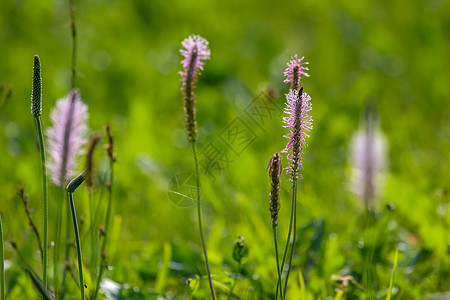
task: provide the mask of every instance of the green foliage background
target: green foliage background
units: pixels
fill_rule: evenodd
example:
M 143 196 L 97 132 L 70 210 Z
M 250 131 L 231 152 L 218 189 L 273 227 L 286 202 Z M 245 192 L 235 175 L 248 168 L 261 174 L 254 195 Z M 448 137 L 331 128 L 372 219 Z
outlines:
M 274 91 L 276 104 L 282 108 L 288 87 L 283 81 L 284 65 L 296 52 L 310 62 L 310 77 L 303 80 L 304 89 L 312 96 L 314 125 L 304 156 L 303 178 L 299 191 L 299 237 L 288 299 L 335 297 L 338 286 L 332 275 L 352 275 L 356 281 L 343 294 L 349 299 L 363 297 L 384 297 L 387 293 L 395 249 L 400 249 L 394 294 L 397 299 L 418 299 L 426 295 L 450 290 L 450 264 L 448 244 L 450 240 L 450 208 L 448 192 L 450 179 L 450 41 L 450 7 L 446 0 L 408 1 L 143 1 L 75 1 L 78 48 L 78 76 L 75 83 L 89 107 L 91 130 L 99 131 L 109 122 L 115 135 L 118 157 L 114 196 L 114 230 L 108 251 L 113 267 L 106 276 L 121 285 L 123 296 L 135 299 L 156 298 L 159 293 L 166 298 L 186 299 L 191 292 L 186 280 L 205 273 L 194 208 L 180 208 L 169 200 L 167 192 L 170 179 L 178 173 L 193 173 L 193 159 L 185 136 L 180 88 L 180 42 L 190 34 L 200 34 L 210 41 L 211 55 L 197 86 L 197 109 L 200 149 L 212 141 L 220 142 L 219 135 L 236 116 L 243 117 L 257 135 L 257 139 L 239 157 L 222 145 L 233 162 L 217 177 L 202 176 L 207 243 L 218 292 L 226 293 L 229 274 L 237 270 L 231 257 L 234 238 L 244 236 L 250 250 L 234 292 L 244 299 L 273 299 L 276 271 L 268 207 L 269 184 L 266 169 L 268 158 L 286 144 L 280 115 L 272 116 L 262 131 L 245 118 L 244 108 L 261 92 Z M 15 195 L 18 185 L 25 182 L 37 225 L 42 227 L 42 198 L 39 155 L 30 104 L 32 61 L 35 52 L 41 56 L 43 75 L 43 125 L 50 127 L 49 113 L 56 100 L 68 94 L 70 87 L 71 43 L 68 1 L 38 1 L 2 0 L 0 4 L 0 79 L 3 87 L 11 85 L 14 91 L 9 103 L 0 110 L 0 206 L 6 239 L 16 241 L 31 265 L 40 271 L 38 248 L 28 226 L 21 202 Z M 375 226 L 368 226 L 363 206 L 350 191 L 349 146 L 367 100 L 376 103 L 381 126 L 388 142 L 389 166 L 382 195 L 378 199 Z M 38 297 L 10 246 L 5 255 L 12 265 L 6 273 L 9 299 Z M 284 175 L 279 230 L 283 242 L 288 226 L 290 185 Z M 107 201 L 101 184 L 107 171 L 107 162 L 103 150 L 98 151 L 100 181 L 94 198 L 102 214 Z M 80 217 L 88 219 L 89 211 L 86 192 L 77 192 Z M 58 189 L 52 188 L 50 202 L 51 216 L 55 215 L 56 201 L 62 201 Z M 192 297 L 207 298 L 207 284 L 204 280 Z M 372 263 L 368 264 L 364 242 L 374 253 Z M 88 269 L 90 245 L 87 237 L 84 250 Z M 385 203 L 393 203 L 395 211 L 386 210 Z M 300 283 L 300 270 L 306 283 L 306 291 Z

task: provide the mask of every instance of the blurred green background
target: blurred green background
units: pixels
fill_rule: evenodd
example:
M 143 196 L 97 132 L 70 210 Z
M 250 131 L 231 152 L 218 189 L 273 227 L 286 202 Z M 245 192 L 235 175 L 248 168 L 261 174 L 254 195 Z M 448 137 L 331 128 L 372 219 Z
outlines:
M 334 297 L 339 287 L 335 276 L 352 275 L 355 281 L 344 291 L 344 298 L 385 298 L 389 283 L 395 249 L 400 251 L 394 294 L 397 299 L 415 299 L 450 290 L 450 206 L 448 193 L 450 178 L 450 6 L 446 0 L 402 1 L 173 1 L 95 1 L 75 1 L 78 49 L 76 86 L 89 107 L 91 130 L 103 132 L 102 126 L 110 122 L 117 145 L 117 156 L 114 201 L 114 231 L 109 249 L 111 268 L 105 276 L 117 284 L 124 298 L 140 299 L 207 298 L 208 288 L 205 280 L 194 294 L 186 279 L 205 273 L 194 207 L 179 207 L 167 196 L 171 178 L 194 172 L 191 150 L 186 139 L 180 90 L 180 42 L 191 34 L 198 34 L 210 41 L 211 56 L 197 84 L 197 111 L 200 152 L 213 142 L 233 161 L 219 174 L 202 176 L 205 228 L 212 270 L 218 283 L 217 292 L 224 298 L 237 266 L 231 257 L 234 239 L 243 235 L 249 247 L 249 255 L 243 263 L 235 293 L 245 299 L 273 299 L 276 269 L 268 205 L 269 179 L 266 173 L 267 160 L 286 145 L 280 114 L 275 114 L 260 128 L 245 114 L 245 109 L 262 92 L 273 94 L 276 107 L 283 108 L 288 85 L 283 83 L 286 64 L 295 53 L 310 63 L 310 78 L 303 78 L 303 86 L 312 98 L 314 126 L 303 157 L 303 179 L 300 183 L 298 241 L 290 283 L 289 299 Z M 15 194 L 19 184 L 25 183 L 38 227 L 42 227 L 42 211 L 39 150 L 30 104 L 33 54 L 40 54 L 43 74 L 43 126 L 50 127 L 49 113 L 56 100 L 70 92 L 71 41 L 68 1 L 38 1 L 2 0 L 0 4 L 0 81 L 3 88 L 13 87 L 12 97 L 0 110 L 0 207 L 6 239 L 16 241 L 33 267 L 40 271 L 39 256 L 34 237 L 29 230 L 22 204 Z M 376 104 L 381 127 L 387 138 L 389 167 L 384 177 L 383 191 L 377 200 L 377 220 L 372 228 L 365 227 L 364 206 L 349 189 L 351 171 L 349 149 L 353 132 L 357 129 L 367 100 Z M 9 268 L 7 274 L 9 299 L 37 298 L 37 293 L 21 268 L 11 247 L 6 247 Z M 249 126 L 257 138 L 238 156 L 222 142 L 220 135 L 237 116 Z M 289 219 L 290 187 L 287 177 L 283 175 L 280 218 L 280 238 L 284 242 Z M 103 149 L 97 150 L 99 182 L 94 198 L 102 213 L 107 202 L 102 184 L 107 170 L 107 161 Z M 364 278 L 367 266 L 364 242 L 375 250 L 370 281 Z M 88 218 L 87 196 L 84 190 L 76 195 L 80 218 Z M 52 186 L 49 213 L 54 216 L 59 192 Z M 85 239 L 85 258 L 89 269 L 89 239 Z M 386 202 L 395 205 L 393 212 L 385 208 Z M 300 271 L 307 288 L 301 286 Z M 74 285 L 72 298 L 79 296 Z

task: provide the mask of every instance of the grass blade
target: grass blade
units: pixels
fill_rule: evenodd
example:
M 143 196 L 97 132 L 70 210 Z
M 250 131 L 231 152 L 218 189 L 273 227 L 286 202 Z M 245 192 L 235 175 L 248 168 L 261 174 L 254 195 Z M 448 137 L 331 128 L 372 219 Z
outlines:
M 386 300 L 390 300 L 391 298 L 392 290 L 395 277 L 397 267 L 398 255 L 398 248 L 395 253 L 394 260 L 393 269 L 390 280 L 389 288 L 388 293 L 386 299 Z

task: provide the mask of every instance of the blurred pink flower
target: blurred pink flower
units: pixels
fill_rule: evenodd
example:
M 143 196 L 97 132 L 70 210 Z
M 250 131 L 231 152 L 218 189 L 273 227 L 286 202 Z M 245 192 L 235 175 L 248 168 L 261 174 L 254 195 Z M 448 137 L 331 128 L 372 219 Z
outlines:
M 85 144 L 87 140 L 85 135 L 87 130 L 88 108 L 86 104 L 81 101 L 79 89 L 73 89 L 68 96 L 58 100 L 55 107 L 51 113 L 51 120 L 54 126 L 47 130 L 48 144 L 48 150 L 50 158 L 48 166 L 52 180 L 57 186 L 64 187 L 68 180 L 73 178 L 75 170 L 74 171 L 75 160 L 79 153 L 80 148 Z
M 352 144 L 352 155 L 353 173 L 352 190 L 363 199 L 367 206 L 371 206 L 375 198 L 379 192 L 379 176 L 384 171 L 386 163 L 386 145 L 384 136 L 379 129 L 375 128 L 372 120 L 372 116 L 369 116 L 365 122 L 365 128 L 357 130 L 353 137 Z

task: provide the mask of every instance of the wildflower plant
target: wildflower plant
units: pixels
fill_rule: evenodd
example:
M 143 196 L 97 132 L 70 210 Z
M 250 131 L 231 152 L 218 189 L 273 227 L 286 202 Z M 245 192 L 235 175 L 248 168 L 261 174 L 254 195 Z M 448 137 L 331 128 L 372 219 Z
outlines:
M 234 280 L 229 292 L 228 299 L 231 299 L 233 296 L 233 291 L 237 283 L 238 275 L 240 273 L 241 269 L 242 260 L 246 257 L 248 256 L 248 247 L 245 241 L 244 237 L 240 236 L 238 238 L 234 240 L 233 252 L 232 256 L 233 258 L 237 263 L 237 269 L 234 278 Z
M 286 297 L 286 293 L 290 270 L 291 269 L 296 237 L 297 217 L 297 180 L 302 178 L 301 170 L 302 166 L 301 153 L 306 144 L 306 140 L 309 136 L 309 132 L 312 128 L 312 117 L 310 116 L 311 106 L 311 99 L 309 95 L 303 91 L 301 84 L 301 76 L 309 77 L 308 68 L 303 65 L 309 64 L 303 61 L 303 57 L 299 60 L 296 54 L 293 59 L 289 62 L 284 74 L 286 82 L 290 83 L 290 89 L 286 97 L 286 106 L 284 112 L 287 115 L 283 118 L 284 126 L 290 132 L 284 137 L 288 138 L 288 142 L 285 147 L 281 152 L 287 153 L 288 165 L 286 168 L 289 179 L 292 183 L 292 192 L 291 209 L 289 229 L 282 260 L 281 267 L 283 270 L 290 244 L 290 256 L 284 284 L 284 290 L 282 290 L 281 279 L 280 275 L 280 285 L 277 285 L 276 297 L 278 297 L 278 290 L 280 290 L 281 298 Z
M 41 65 L 39 56 L 35 54 L 34 59 L 31 101 L 31 112 L 35 120 L 37 130 L 39 139 L 40 152 L 41 156 L 42 178 L 44 202 L 43 200 L 44 208 L 44 214 L 43 255 L 43 285 L 47 288 L 47 276 L 48 254 L 48 199 L 47 176 L 45 150 L 44 139 L 41 120 L 40 117 L 42 113 L 42 88 Z
M 196 150 L 197 130 L 194 90 L 198 76 L 203 69 L 205 61 L 210 58 L 210 53 L 207 40 L 198 35 L 191 35 L 182 42 L 183 49 L 179 50 L 184 58 L 182 61 L 183 69 L 180 73 L 182 81 L 181 89 L 183 97 L 185 121 L 189 142 L 191 142 L 196 171 L 197 197 L 197 209 L 199 229 L 204 255 L 208 276 L 209 283 L 212 299 L 215 299 L 208 259 L 205 240 L 203 235 L 201 209 L 201 199 L 200 188 L 199 167 Z
M 77 159 L 80 155 L 81 149 L 86 142 L 88 111 L 87 105 L 81 100 L 80 91 L 77 89 L 73 89 L 68 96 L 62 98 L 57 101 L 55 107 L 51 112 L 50 117 L 53 125 L 47 131 L 49 162 L 49 172 L 53 183 L 61 188 L 65 188 L 69 179 L 73 178 L 75 173 L 75 164 Z M 61 239 L 61 230 L 63 205 L 64 193 L 62 199 L 57 202 L 57 213 L 58 217 L 57 221 L 54 257 L 54 285 L 58 287 L 58 268 Z M 70 218 L 66 217 L 66 239 L 65 264 L 68 265 L 69 255 L 70 222 Z M 65 282 L 67 267 L 65 267 L 62 280 L 61 295 L 64 295 L 65 286 Z M 66 213 L 70 215 L 69 205 Z
M 200 36 L 196 35 L 191 35 L 181 43 L 183 47 L 180 51 L 184 58 L 181 62 L 183 66 L 183 71 L 179 71 L 182 78 L 182 84 L 181 88 L 184 102 L 184 106 L 185 122 L 188 134 L 188 140 L 191 142 L 195 142 L 197 138 L 197 124 L 196 119 L 195 98 L 194 89 L 198 76 L 203 69 L 205 62 L 205 60 L 210 59 L 210 51 L 208 47 L 208 41 Z
M 72 219 L 74 230 L 76 245 L 77 254 L 78 260 L 79 278 L 80 288 L 80 293 L 81 299 L 85 299 L 85 288 L 83 272 L 83 262 L 82 257 L 81 242 L 78 224 L 77 220 L 76 211 L 74 203 L 73 194 L 78 187 L 85 181 L 86 172 L 84 170 L 83 172 L 70 181 L 66 188 L 69 201 L 70 210 L 72 215 Z

